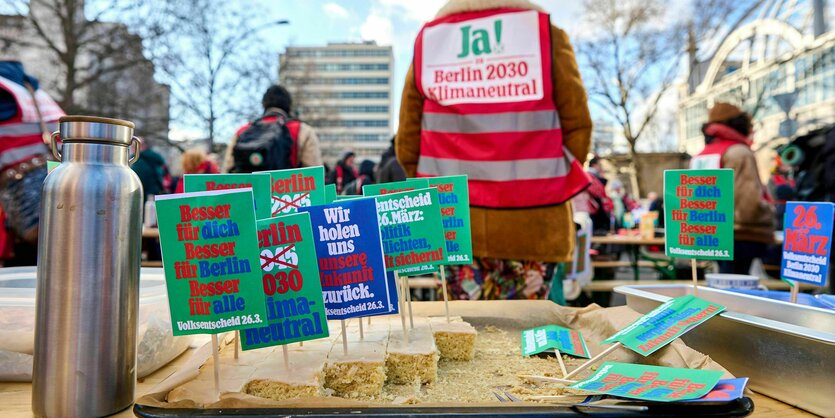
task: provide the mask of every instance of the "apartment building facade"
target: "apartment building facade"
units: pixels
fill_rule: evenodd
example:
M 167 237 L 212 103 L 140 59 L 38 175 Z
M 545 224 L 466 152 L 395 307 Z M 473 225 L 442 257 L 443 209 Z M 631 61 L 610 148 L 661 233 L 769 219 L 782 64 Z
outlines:
M 388 145 L 393 131 L 392 82 L 394 66 L 392 46 L 379 46 L 372 42 L 356 43 L 332 43 L 319 47 L 289 47 L 279 57 L 279 80 L 293 95 L 294 115 L 314 127 L 320 139 L 324 161 L 332 166 L 347 149 L 357 153 L 357 161 L 365 159 L 377 160 Z

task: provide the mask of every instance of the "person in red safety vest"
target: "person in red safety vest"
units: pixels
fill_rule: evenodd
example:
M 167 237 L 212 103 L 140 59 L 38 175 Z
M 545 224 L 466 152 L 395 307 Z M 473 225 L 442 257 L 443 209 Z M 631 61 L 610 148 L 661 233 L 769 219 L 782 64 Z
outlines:
M 18 255 L 32 254 L 30 262 L 20 261 L 24 264 L 34 263 L 34 246 L 37 242 L 42 185 L 47 173 L 46 162 L 50 155 L 47 145 L 50 133 L 57 130 L 57 120 L 65 113 L 44 91 L 39 89 L 38 80 L 25 72 L 22 64 L 15 60 L 0 60 L 0 201 L 6 214 L 6 226 L 27 249 L 18 249 Z
M 748 274 L 753 259 L 760 257 L 766 252 L 768 245 L 774 243 L 774 211 L 767 192 L 760 179 L 756 159 L 751 147 L 752 122 L 751 116 L 735 106 L 727 103 L 718 102 L 709 110 L 708 121 L 702 128 L 705 138 L 705 148 L 691 160 L 690 167 L 696 169 L 708 169 L 729 168 L 734 170 L 734 261 L 719 261 L 720 273 Z
M 486 1 L 450 0 L 419 33 L 415 42 L 413 63 L 406 77 L 395 147 L 397 156 L 408 177 L 425 177 L 467 174 L 471 209 L 474 264 L 454 270 L 450 285 L 454 298 L 546 298 L 554 263 L 571 261 L 576 234 L 569 200 L 589 186 L 591 180 L 581 167 L 589 151 L 591 128 L 587 99 L 572 48 L 565 32 L 551 24 L 549 16 L 539 6 L 523 0 L 496 0 Z

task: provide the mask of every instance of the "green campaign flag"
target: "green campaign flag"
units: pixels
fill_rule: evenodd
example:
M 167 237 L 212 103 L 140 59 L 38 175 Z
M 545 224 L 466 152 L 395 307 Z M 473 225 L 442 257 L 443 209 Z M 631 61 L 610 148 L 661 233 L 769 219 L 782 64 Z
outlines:
M 157 212 L 163 263 L 174 335 L 218 333 L 261 325 L 266 321 L 265 301 L 258 261 L 258 244 L 251 188 L 157 196 L 155 203 Z
M 445 252 L 447 256 L 447 264 L 471 264 L 473 260 L 472 239 L 467 175 L 457 175 L 456 176 L 434 177 L 428 179 L 429 185 L 438 189 L 445 239 Z
M 401 181 L 377 184 L 371 184 L 363 186 L 363 194 L 366 196 L 379 196 L 389 194 L 428 188 L 429 184 L 428 179 L 422 178 L 414 178 Z M 425 275 L 435 273 L 439 271 L 439 263 L 432 265 L 427 265 L 398 269 L 398 273 L 406 276 Z
M 336 186 L 335 184 L 326 184 L 325 187 L 325 204 L 329 204 L 335 202 L 337 197 Z
M 610 362 L 605 362 L 595 374 L 584 380 L 571 385 L 570 388 L 577 389 L 626 398 L 650 401 L 668 402 L 693 400 L 704 396 L 715 387 L 723 374 L 723 371 L 677 368 Z
M 726 307 L 699 298 L 692 295 L 688 295 L 671 299 L 602 342 L 608 344 L 619 342 L 636 352 L 644 356 L 648 356 L 680 336 L 707 320 L 723 311 Z
M 187 174 L 183 176 L 184 188 L 184 192 L 195 192 L 221 190 L 247 188 L 252 188 L 255 207 L 256 219 L 263 219 L 271 217 L 271 212 L 270 205 L 271 199 L 270 182 L 271 176 L 267 173 L 253 173 L 251 174 Z
M 396 271 L 405 275 L 425 274 L 420 268 L 427 267 L 430 272 L 433 267 L 445 263 L 443 230 L 437 189 L 431 188 L 382 195 L 375 197 L 387 271 Z
M 334 202 L 344 201 L 349 200 L 353 200 L 367 198 L 367 196 L 359 195 L 336 195 L 335 198 Z
M 590 357 L 586 344 L 580 332 L 566 328 L 554 325 L 549 325 L 525 330 L 521 331 L 522 353 L 523 356 L 528 356 L 555 349 L 562 353 L 568 354 L 577 357 L 586 358 Z
M 262 172 L 271 174 L 272 205 L 271 210 L 272 216 L 296 213 L 298 208 L 326 204 L 326 197 L 324 171 L 324 166 L 268 171 Z
M 367 184 L 362 187 L 363 195 L 368 196 L 375 196 L 414 190 L 419 189 L 423 189 L 429 187 L 429 181 L 425 178 L 413 178 L 402 181 L 386 183 L 372 184 Z
M 708 169 L 704 170 L 664 170 L 665 242 L 666 255 L 672 257 L 719 260 L 733 260 L 734 222 L 734 173 L 732 169 Z
M 290 343 L 327 337 L 329 334 L 315 246 L 309 213 L 296 213 L 257 221 L 259 247 L 260 251 L 260 269 L 262 273 L 262 286 L 266 301 L 266 325 L 245 329 L 240 333 L 243 350 Z

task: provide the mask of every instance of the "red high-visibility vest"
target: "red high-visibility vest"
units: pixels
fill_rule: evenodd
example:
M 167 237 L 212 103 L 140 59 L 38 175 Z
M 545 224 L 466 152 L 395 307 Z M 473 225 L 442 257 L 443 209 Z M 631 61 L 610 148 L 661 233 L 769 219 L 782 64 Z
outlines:
M 737 140 L 733 140 L 716 136 L 710 143 L 705 145 L 704 149 L 690 160 L 689 169 L 718 169 L 723 168 L 722 158 L 729 148 L 735 145 L 746 144 Z M 767 188 L 761 185 L 761 191 L 763 200 L 770 202 L 773 200 Z M 729 130 L 733 128 L 724 128 Z
M 734 145 L 742 144 L 740 142 L 716 137 L 708 145 L 707 143 L 701 152 L 691 159 L 690 164 L 690 169 L 716 169 L 723 168 L 721 160 L 727 149 Z
M 564 146 L 558 110 L 555 105 L 552 76 L 552 61 L 549 15 L 533 10 L 496 9 L 450 15 L 426 24 L 416 38 L 414 68 L 417 88 L 424 97 L 419 158 L 417 175 L 422 177 L 467 174 L 469 181 L 470 202 L 474 206 L 493 208 L 523 208 L 561 204 L 586 188 L 591 182 L 579 163 Z
M 14 118 L 4 121 L 0 121 L 0 170 L 7 168 L 38 155 L 48 152 L 43 140 L 43 133 L 39 121 L 37 109 L 39 109 L 49 132 L 57 131 L 57 120 L 65 114 L 60 108 L 42 89 L 35 92 L 35 98 L 39 104 L 36 110 L 32 96 L 26 88 L 1 76 L 0 78 L 0 90 L 7 92 L 15 99 L 18 111 Z

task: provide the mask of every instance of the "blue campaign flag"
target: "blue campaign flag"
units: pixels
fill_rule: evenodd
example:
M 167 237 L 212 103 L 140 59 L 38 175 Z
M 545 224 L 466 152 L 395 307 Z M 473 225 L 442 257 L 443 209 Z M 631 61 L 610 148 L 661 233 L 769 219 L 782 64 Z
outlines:
M 786 208 L 784 238 L 781 268 L 781 277 L 784 279 L 804 282 L 820 286 L 825 285 L 831 249 L 831 243 L 835 205 L 827 202 L 788 202 Z
M 327 317 L 336 320 L 357 317 L 387 314 L 391 312 L 391 307 L 397 305 L 395 289 L 389 288 L 394 284 L 387 280 L 381 237 L 378 224 L 376 205 L 374 199 L 362 199 L 340 201 L 325 205 L 302 207 L 298 211 L 310 213 L 317 256 L 319 264 L 320 277 Z
M 703 397 L 688 401 L 691 402 L 717 402 L 728 401 L 742 398 L 744 395 L 744 390 L 749 379 L 744 377 L 743 378 L 725 379 L 720 380 L 714 388 Z

